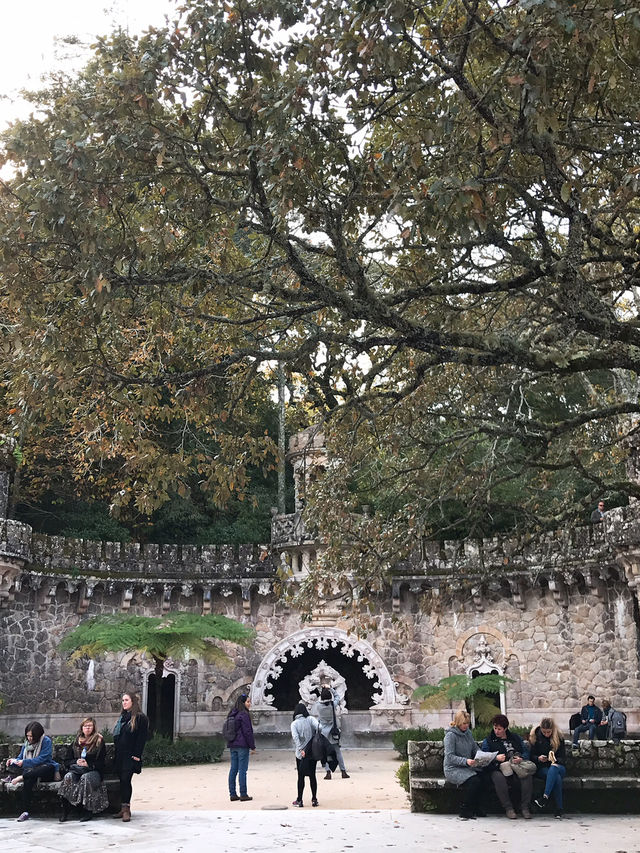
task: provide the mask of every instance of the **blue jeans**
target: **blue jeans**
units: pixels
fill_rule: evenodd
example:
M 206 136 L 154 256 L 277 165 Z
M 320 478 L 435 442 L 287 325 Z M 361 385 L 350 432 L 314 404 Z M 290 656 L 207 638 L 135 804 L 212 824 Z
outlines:
M 544 794 L 548 797 L 553 794 L 556 806 L 560 811 L 563 807 L 563 780 L 566 774 L 566 768 L 560 764 L 547 767 L 540 767 L 535 775 L 546 780 Z
M 236 777 L 238 777 L 239 789 L 240 796 L 247 796 L 247 773 L 249 762 L 249 748 L 239 748 L 230 749 L 231 764 L 228 778 L 229 792 L 230 796 L 236 795 Z
M 576 727 L 574 731 L 573 738 L 573 744 L 578 744 L 578 740 L 579 736 L 582 732 L 588 732 L 588 736 L 590 740 L 593 740 L 597 729 L 598 728 L 594 722 L 587 722 Z

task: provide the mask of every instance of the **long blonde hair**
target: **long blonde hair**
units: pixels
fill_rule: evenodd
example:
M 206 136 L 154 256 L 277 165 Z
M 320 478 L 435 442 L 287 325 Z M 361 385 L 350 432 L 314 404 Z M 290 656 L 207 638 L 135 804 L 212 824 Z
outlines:
M 531 745 L 535 744 L 537 738 L 536 735 L 538 730 L 547 729 L 551 729 L 550 743 L 551 741 L 552 750 L 557 751 L 562 740 L 561 734 L 554 720 L 550 718 L 543 718 L 539 726 L 533 726 L 529 735 L 529 741 Z
M 471 718 L 470 714 L 466 711 L 462 710 L 458 710 L 454 716 L 452 721 L 450 725 L 453 727 L 458 727 L 462 724 L 471 722 Z

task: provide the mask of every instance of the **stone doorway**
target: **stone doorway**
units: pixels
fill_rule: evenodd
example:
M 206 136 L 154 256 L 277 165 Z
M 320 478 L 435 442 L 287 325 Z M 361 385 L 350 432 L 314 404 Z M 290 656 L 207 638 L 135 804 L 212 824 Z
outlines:
M 322 663 L 339 674 L 346 684 L 345 709 L 349 711 L 385 710 L 403 708 L 406 701 L 396 693 L 396 686 L 382 659 L 372 646 L 364 640 L 356 638 L 337 628 L 324 628 L 314 627 L 296 633 L 282 640 L 266 654 L 257 670 L 251 689 L 251 698 L 254 710 L 291 712 L 300 698 L 300 683 Z
M 156 718 L 156 674 L 152 672 L 148 675 L 147 688 L 147 716 L 149 720 L 150 731 L 152 735 L 158 735 L 173 739 L 176 701 L 176 677 L 174 673 L 165 673 L 161 680 L 160 713 L 158 722 Z

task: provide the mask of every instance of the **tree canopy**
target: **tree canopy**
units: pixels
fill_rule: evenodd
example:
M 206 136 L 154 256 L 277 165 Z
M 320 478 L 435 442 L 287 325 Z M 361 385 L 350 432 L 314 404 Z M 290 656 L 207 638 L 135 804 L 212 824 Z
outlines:
M 34 116 L 3 134 L 3 157 L 15 172 L 2 184 L 0 252 L 3 344 L 12 355 L 4 373 L 2 408 L 17 434 L 35 436 L 51 421 L 62 425 L 78 469 L 89 472 L 113 459 L 121 486 L 112 501 L 153 509 L 196 467 L 200 486 L 224 499 L 246 483 L 247 464 L 271 464 L 274 443 L 252 430 L 251 401 L 265 394 L 274 363 L 284 363 L 308 410 L 328 420 L 327 433 L 344 464 L 334 465 L 325 494 L 349 507 L 374 493 L 397 542 L 418 534 L 481 532 L 492 524 L 553 524 L 581 515 L 597 495 L 640 496 L 640 483 L 626 475 L 623 463 L 637 426 L 640 331 L 638 320 L 640 131 L 635 83 L 640 57 L 640 12 L 627 0 L 516 0 L 506 3 L 483 0 L 347 0 L 301 4 L 283 0 L 208 2 L 186 0 L 173 23 L 135 39 L 120 31 L 97 42 L 92 59 L 77 79 L 55 79 L 33 96 Z

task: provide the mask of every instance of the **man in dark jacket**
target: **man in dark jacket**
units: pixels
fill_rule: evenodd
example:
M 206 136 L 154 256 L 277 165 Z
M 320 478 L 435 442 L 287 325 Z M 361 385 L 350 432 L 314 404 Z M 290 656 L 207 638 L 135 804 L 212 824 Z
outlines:
M 578 739 L 580 734 L 587 731 L 589 739 L 593 740 L 603 717 L 602 711 L 599 707 L 595 705 L 595 697 L 589 694 L 587 704 L 581 708 L 581 724 L 574 729 L 573 738 L 572 749 L 579 749 Z

